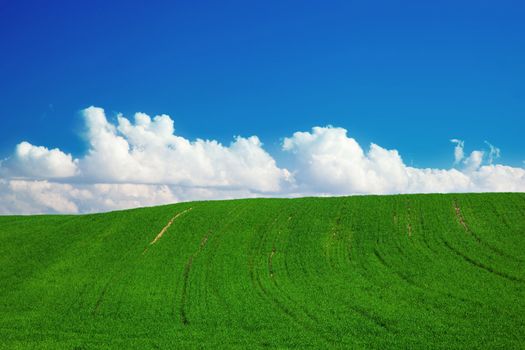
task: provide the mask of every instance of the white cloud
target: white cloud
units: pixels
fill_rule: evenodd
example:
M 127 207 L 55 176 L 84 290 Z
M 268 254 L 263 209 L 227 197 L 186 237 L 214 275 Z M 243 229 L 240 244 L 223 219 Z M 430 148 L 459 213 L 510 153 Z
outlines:
M 488 163 L 491 164 L 497 159 L 500 157 L 500 149 L 494 146 L 490 143 L 487 141 L 484 142 L 489 146 L 490 151 L 489 152 L 488 159 Z
M 131 184 L 69 184 L 53 182 L 46 180 L 10 180 L 0 179 L 0 214 L 29 214 L 52 213 L 84 213 L 106 211 L 138 207 L 157 205 L 194 200 L 245 198 L 254 197 L 257 195 L 247 190 L 226 190 L 207 188 L 197 188 L 163 185 Z
M 464 165 L 464 170 L 467 172 L 477 171 L 482 164 L 485 153 L 486 152 L 476 150 L 471 152 L 470 156 L 464 159 L 463 163 Z
M 45 180 L 41 181 L 33 180 L 6 180 L 0 179 L 0 213 L 5 214 L 51 213 L 75 213 L 79 212 L 78 206 L 70 199 L 78 190 L 73 185 L 59 183 L 49 182 Z
M 288 170 L 278 168 L 274 159 L 262 148 L 262 144 L 256 136 L 246 138 L 238 137 L 228 146 L 212 141 L 198 139 L 193 142 L 174 134 L 173 120 L 167 115 L 156 116 L 152 119 L 144 113 L 136 113 L 133 123 L 122 116 L 118 116 L 117 125 L 113 125 L 108 122 L 102 109 L 91 107 L 83 111 L 86 121 L 88 138 L 90 149 L 87 156 L 79 162 L 83 177 L 88 181 L 132 183 L 167 184 L 173 185 L 246 189 L 261 192 L 279 192 L 284 182 L 289 180 Z
M 463 152 L 464 142 L 459 140 L 450 140 L 456 144 L 455 151 L 456 163 L 461 161 L 463 166 L 461 170 L 453 169 L 424 169 L 406 166 L 397 150 L 387 150 L 373 143 L 366 153 L 355 139 L 348 137 L 346 129 L 330 127 L 314 127 L 311 132 L 297 132 L 283 141 L 283 150 L 293 153 L 297 161 L 297 166 L 294 170 L 298 188 L 306 189 L 312 193 L 320 192 L 326 194 L 365 194 L 447 192 L 491 191 L 525 191 L 525 170 L 521 168 L 488 165 L 482 166 L 484 152 L 475 150 L 465 159 Z
M 457 139 L 451 139 L 450 141 L 455 144 L 454 153 L 454 157 L 455 159 L 454 164 L 457 165 L 462 164 L 466 171 L 471 171 L 476 170 L 480 167 L 483 162 L 484 157 L 486 156 L 486 152 L 476 150 L 471 153 L 469 157 L 465 158 L 464 153 L 464 141 Z M 494 161 L 500 157 L 500 149 L 494 146 L 486 140 L 485 143 L 489 148 L 489 152 L 487 156 L 487 162 L 490 166 Z
M 480 167 L 480 169 L 471 175 L 474 182 L 476 184 L 475 191 L 484 192 L 525 192 L 525 169 L 501 165 L 487 165 Z
M 29 178 L 39 178 L 43 179 L 73 177 L 77 172 L 77 161 L 72 159 L 72 156 L 63 152 L 58 149 L 50 149 L 40 146 L 35 146 L 25 141 L 17 145 L 13 156 L 4 162 L 0 163 L 0 175 L 9 176 L 13 176 Z
M 373 143 L 367 155 L 355 139 L 347 137 L 345 129 L 328 127 L 314 127 L 311 132 L 296 132 L 291 138 L 285 138 L 283 145 L 283 150 L 294 153 L 298 166 L 294 174 L 299 185 L 312 192 L 338 193 L 385 193 L 398 192 L 407 186 L 406 169 L 397 151 L 393 150 L 387 150 Z
M 464 155 L 464 141 L 457 139 L 451 139 L 450 141 L 456 145 L 454 149 L 454 157 L 455 159 L 454 164 L 459 164 L 462 159 L 463 159 Z
M 374 143 L 366 150 L 342 128 L 330 127 L 315 127 L 309 132 L 297 132 L 283 140 L 282 150 L 292 155 L 288 170 L 277 165 L 273 157 L 265 151 L 257 136 L 235 138 L 229 146 L 213 140 L 189 140 L 175 134 L 174 121 L 167 115 L 151 117 L 143 113 L 136 113 L 132 121 L 119 114 L 114 123 L 109 122 L 102 108 L 91 107 L 82 111 L 86 125 L 87 154 L 78 160 L 60 150 L 20 143 L 12 156 L 0 163 L 0 213 L 74 213 L 103 211 L 192 200 L 238 198 L 264 196 L 282 196 L 367 194 L 488 191 L 525 191 L 525 169 L 491 163 L 500 156 L 499 149 L 487 143 L 490 151 L 474 150 L 465 158 L 464 141 L 456 139 L 451 140 L 454 144 L 455 169 L 424 169 L 407 166 L 398 151 L 386 149 Z

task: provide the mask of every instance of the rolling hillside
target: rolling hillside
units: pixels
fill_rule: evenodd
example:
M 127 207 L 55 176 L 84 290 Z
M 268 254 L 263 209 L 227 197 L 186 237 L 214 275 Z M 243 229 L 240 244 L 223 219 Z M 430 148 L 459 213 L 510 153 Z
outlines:
M 185 203 L 101 214 L 77 216 L 0 217 L 0 347 L 8 349 L 19 348 L 79 349 L 106 348 L 243 348 L 266 347 L 359 348 L 525 348 L 525 194 L 451 194 L 446 195 L 359 196 L 334 198 L 260 199 Z

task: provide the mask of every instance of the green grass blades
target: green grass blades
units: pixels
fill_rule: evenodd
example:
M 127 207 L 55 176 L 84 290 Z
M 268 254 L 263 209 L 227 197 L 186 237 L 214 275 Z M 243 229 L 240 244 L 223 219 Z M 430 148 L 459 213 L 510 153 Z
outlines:
M 0 346 L 5 349 L 208 348 L 431 348 L 435 349 L 524 348 L 525 342 L 525 194 L 451 194 L 447 195 L 412 195 L 287 199 L 258 199 L 186 203 L 102 214 L 75 216 L 0 217 Z

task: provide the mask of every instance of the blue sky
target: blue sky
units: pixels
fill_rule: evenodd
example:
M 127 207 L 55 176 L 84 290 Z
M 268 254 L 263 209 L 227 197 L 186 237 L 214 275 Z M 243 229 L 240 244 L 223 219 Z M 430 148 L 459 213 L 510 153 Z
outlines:
M 121 1 L 0 1 L 0 214 L 94 212 L 182 201 L 223 198 L 447 192 L 525 192 L 525 2 L 521 1 L 303 1 Z
M 525 124 L 525 5 L 524 1 L 443 1 L 437 2 L 315 1 L 213 2 L 177 1 L 151 5 L 147 2 L 78 1 L 36 2 L 15 1 L 1 4 L 0 41 L 0 108 L 3 114 L 0 132 L 0 155 L 7 156 L 18 142 L 25 140 L 81 155 L 87 149 L 79 134 L 83 127 L 77 112 L 91 105 L 104 107 L 108 113 L 121 112 L 128 115 L 138 111 L 154 114 L 167 113 L 174 119 L 177 133 L 189 138 L 211 138 L 228 144 L 234 135 L 258 135 L 276 158 L 283 137 L 296 131 L 329 124 L 345 128 L 364 145 L 374 141 L 385 147 L 398 149 L 407 163 L 422 166 L 448 166 L 452 162 L 450 138 L 461 138 L 471 147 L 482 147 L 485 139 L 502 149 L 501 161 L 516 165 L 523 164 L 525 140 L 522 136 Z

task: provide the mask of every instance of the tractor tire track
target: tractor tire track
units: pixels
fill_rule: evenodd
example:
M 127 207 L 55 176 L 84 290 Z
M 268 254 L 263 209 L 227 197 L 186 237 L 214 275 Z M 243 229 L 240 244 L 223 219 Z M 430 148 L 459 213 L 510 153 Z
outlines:
M 451 251 L 456 255 L 461 258 L 465 261 L 474 266 L 485 271 L 498 276 L 514 282 L 524 282 L 524 280 L 522 279 L 494 269 L 491 267 L 473 259 L 468 256 L 452 246 L 449 242 L 444 239 L 442 239 L 443 244 Z
M 192 266 L 194 260 L 204 248 L 206 244 L 211 233 L 210 230 L 202 239 L 198 249 L 189 257 L 184 269 L 183 276 L 183 282 L 181 300 L 179 308 L 179 312 L 182 324 L 187 325 L 190 323 L 187 315 L 186 308 L 186 304 L 189 297 L 188 286 L 188 282 Z
M 264 243 L 267 237 L 267 232 L 271 232 L 279 218 L 279 213 L 266 230 L 263 230 L 259 236 L 258 243 L 254 252 L 251 256 L 249 261 L 250 273 L 252 284 L 264 299 L 289 318 L 299 327 L 311 333 L 321 337 L 325 341 L 332 346 L 338 343 L 336 340 L 332 339 L 325 334 L 301 319 L 299 315 L 291 308 L 284 303 L 267 288 L 266 288 L 262 282 L 262 277 L 255 271 L 254 255 L 263 250 Z M 270 271 L 270 261 L 277 251 L 274 244 L 274 247 L 269 254 L 267 266 L 268 270 L 268 275 L 274 286 L 277 286 L 275 279 L 273 277 L 273 265 Z M 286 295 L 279 287 L 278 289 L 281 295 L 294 304 L 293 300 Z M 320 322 L 315 319 L 311 319 L 310 315 L 306 314 L 316 325 Z M 291 216 L 289 216 L 288 221 L 290 220 Z
M 519 262 L 524 262 L 524 260 L 508 254 L 500 249 L 492 245 L 481 239 L 467 224 L 461 212 L 461 209 L 457 200 L 454 200 L 453 203 L 455 214 L 458 221 L 465 231 L 469 234 L 475 239 L 477 243 L 485 247 L 489 250 L 502 257 L 513 260 Z
M 223 226 L 212 235 L 216 238 L 216 246 L 212 249 L 207 249 L 209 252 L 209 260 L 206 266 L 206 275 L 210 276 L 214 275 L 211 269 L 214 266 L 213 261 L 215 257 L 215 254 L 221 242 L 220 238 L 222 233 L 226 231 L 248 208 L 244 207 L 240 210 L 238 210 L 238 205 L 228 211 L 229 212 L 224 216 L 230 220 L 226 220 Z M 188 325 L 191 320 L 187 317 L 186 306 L 190 300 L 188 287 L 187 287 L 191 270 L 195 256 L 192 253 L 185 266 L 185 272 L 187 265 L 188 269 L 187 273 L 183 273 L 183 292 L 181 298 L 181 305 L 177 306 L 176 301 L 174 307 L 174 316 L 178 314 L 179 319 L 183 320 L 182 314 L 187 322 L 183 324 Z M 214 295 L 225 305 L 227 309 L 230 308 L 229 304 L 221 294 L 218 288 L 214 283 L 210 283 L 209 286 Z M 206 235 L 204 236 L 197 251 L 198 252 L 202 251 L 209 242 L 211 237 L 211 231 Z M 232 213 L 237 210 L 237 213 L 232 216 Z
M 424 287 L 416 283 L 410 278 L 402 274 L 395 270 L 391 264 L 387 263 L 383 256 L 379 252 L 377 249 L 374 249 L 374 254 L 376 257 L 386 269 L 394 274 L 400 279 L 412 287 L 418 290 L 423 293 L 427 293 L 429 292 L 434 293 L 463 302 L 471 303 L 479 307 L 487 307 L 487 305 L 480 303 L 480 302 L 455 296 L 448 292 L 444 292 L 437 289 L 431 288 L 427 286 Z
M 123 263 L 127 258 L 135 256 L 134 250 L 134 246 L 130 245 L 123 255 L 118 261 L 117 264 L 121 264 L 110 276 L 108 280 L 102 289 L 101 293 L 99 295 L 91 313 L 93 317 L 98 314 L 100 308 L 103 303 L 105 296 L 111 285 L 120 279 L 124 276 L 123 272 L 126 267 Z

